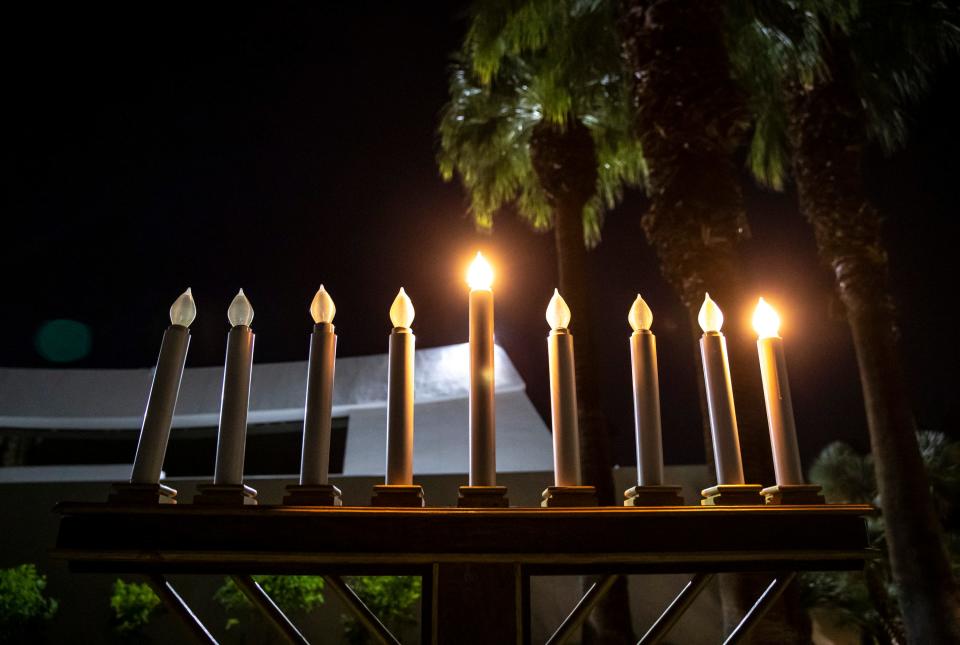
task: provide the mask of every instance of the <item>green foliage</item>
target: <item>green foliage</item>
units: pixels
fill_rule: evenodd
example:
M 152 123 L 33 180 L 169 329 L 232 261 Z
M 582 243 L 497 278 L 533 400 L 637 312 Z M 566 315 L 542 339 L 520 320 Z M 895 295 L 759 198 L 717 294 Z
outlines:
M 826 447 L 810 468 L 810 480 L 822 486 L 827 501 L 841 503 L 873 503 L 881 512 L 867 522 L 870 545 L 879 550 L 881 558 L 867 562 L 864 572 L 821 572 L 805 574 L 802 578 L 806 605 L 824 608 L 839 620 L 857 626 L 869 637 L 880 643 L 888 642 L 902 633 L 902 623 L 896 601 L 897 590 L 892 580 L 883 527 L 882 502 L 878 495 L 873 460 L 870 455 L 861 455 L 845 444 L 837 442 Z M 960 511 L 956 506 L 960 493 L 960 442 L 953 441 L 940 432 L 919 432 L 918 437 L 922 457 L 930 480 L 930 491 L 939 513 L 955 576 L 960 572 Z
M 323 590 L 324 586 L 323 578 L 319 576 L 285 575 L 265 575 L 252 577 L 284 612 L 299 612 L 310 613 L 324 602 Z M 244 613 L 253 608 L 252 604 L 231 578 L 225 578 L 223 585 L 215 592 L 214 599 L 222 605 L 228 613 Z M 230 616 L 226 625 L 228 629 L 240 623 L 238 616 Z
M 58 605 L 55 599 L 45 597 L 43 592 L 46 586 L 46 576 L 40 575 L 34 564 L 24 564 L 15 567 L 0 570 L 0 642 L 17 642 L 28 639 L 37 633 L 45 621 L 49 620 L 55 614 Z
M 358 576 L 346 579 L 347 583 L 387 628 L 396 633 L 404 628 L 417 624 L 416 605 L 421 595 L 421 582 L 418 576 Z M 371 642 L 365 629 L 350 615 L 342 616 L 347 640 L 353 645 L 361 645 Z
M 147 583 L 127 583 L 118 578 L 114 584 L 113 591 L 110 601 L 115 617 L 115 628 L 119 633 L 127 634 L 138 631 L 146 625 L 161 602 L 159 598 Z
M 780 190 L 788 171 L 789 148 L 787 139 L 788 111 L 785 96 L 830 79 L 832 57 L 839 42 L 849 51 L 856 88 L 865 113 L 865 136 L 889 152 L 904 144 L 907 132 L 907 113 L 910 105 L 926 92 L 936 66 L 960 50 L 960 9 L 940 0 L 739 0 L 730 4 L 728 44 L 733 72 L 745 89 L 756 123 L 748 157 L 748 167 L 760 183 Z
M 489 1 L 475 4 L 471 26 L 462 50 L 454 59 L 450 69 L 449 100 L 439 123 L 440 146 L 439 163 L 441 174 L 447 181 L 459 174 L 471 201 L 471 215 L 480 229 L 490 229 L 494 214 L 502 207 L 513 203 L 520 215 L 539 231 L 552 227 L 552 210 L 532 166 L 530 144 L 533 128 L 542 121 L 563 125 L 572 119 L 581 121 L 591 132 L 596 150 L 598 176 L 595 196 L 583 210 L 584 234 L 589 246 L 599 243 L 603 214 L 619 202 L 626 187 L 643 187 L 647 171 L 639 141 L 632 128 L 633 113 L 628 75 L 622 62 L 615 24 L 615 3 L 602 0 L 525 1 Z
M 810 479 L 823 487 L 823 493 L 831 503 L 878 504 L 877 493 L 872 456 L 859 454 L 848 445 L 841 442 L 835 442 L 826 446 L 810 468 Z

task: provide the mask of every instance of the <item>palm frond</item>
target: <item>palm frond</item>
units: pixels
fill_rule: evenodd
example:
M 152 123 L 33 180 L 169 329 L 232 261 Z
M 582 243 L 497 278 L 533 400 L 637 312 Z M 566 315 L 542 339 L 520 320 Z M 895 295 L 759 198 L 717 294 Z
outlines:
M 788 169 L 786 94 L 830 80 L 831 43 L 843 38 L 853 60 L 855 81 L 865 116 L 865 136 L 891 152 L 906 141 L 911 104 L 925 94 L 937 66 L 960 51 L 960 9 L 940 0 L 743 0 L 728 5 L 728 42 L 733 72 L 747 92 L 755 123 L 747 164 L 758 183 L 777 189 L 782 188 Z
M 563 126 L 572 118 L 586 124 L 595 141 L 598 163 L 596 195 L 583 210 L 585 240 L 590 247 L 599 242 L 603 216 L 619 202 L 626 188 L 645 186 L 646 168 L 638 138 L 634 133 L 630 93 L 615 26 L 615 4 L 609 0 L 498 0 L 476 4 L 463 49 L 456 57 L 450 71 L 450 101 L 441 115 L 439 164 L 442 177 L 448 180 L 459 175 L 470 198 L 470 212 L 480 228 L 490 228 L 495 212 L 510 203 L 536 231 L 552 227 L 552 216 L 546 195 L 533 170 L 529 145 L 535 124 L 545 121 Z

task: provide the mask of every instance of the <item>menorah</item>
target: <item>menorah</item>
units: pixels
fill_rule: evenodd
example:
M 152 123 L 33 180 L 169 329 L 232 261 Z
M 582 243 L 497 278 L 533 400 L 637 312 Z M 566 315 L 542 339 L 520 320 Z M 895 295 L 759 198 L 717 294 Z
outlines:
M 639 295 L 628 314 L 637 444 L 637 485 L 625 491 L 623 506 L 599 506 L 595 490 L 581 478 L 571 312 L 557 291 L 546 308 L 555 483 L 542 492 L 541 507 L 510 507 L 506 487 L 496 483 L 492 270 L 479 253 L 469 272 L 470 402 L 469 406 L 469 482 L 459 488 L 457 507 L 427 507 L 422 487 L 413 482 L 414 400 L 414 307 L 402 288 L 390 309 L 385 483 L 373 487 L 370 507 L 342 507 L 341 491 L 328 480 L 336 344 L 334 300 L 322 286 L 309 307 L 315 323 L 311 337 L 299 483 L 289 486 L 280 504 L 261 505 L 257 492 L 243 482 L 243 465 L 254 341 L 253 308 L 241 289 L 227 311 L 230 321 L 213 483 L 201 485 L 192 504 L 177 504 L 177 491 L 159 481 L 197 307 L 189 289 L 173 303 L 147 404 L 130 481 L 115 485 L 107 502 L 99 504 L 62 503 L 56 509 L 62 516 L 56 552 L 78 571 L 142 573 L 195 637 L 206 643 L 216 641 L 164 576 L 171 573 L 229 574 L 287 642 L 306 643 L 305 637 L 250 576 L 260 573 L 310 573 L 322 575 L 378 642 L 398 642 L 340 577 L 346 574 L 406 574 L 423 578 L 421 634 L 423 643 L 530 643 L 530 576 L 596 574 L 601 576 L 549 639 L 550 644 L 566 641 L 620 576 L 635 573 L 694 573 L 691 580 L 641 639 L 642 644 L 661 641 L 716 572 L 771 571 L 771 582 L 723 642 L 740 642 L 800 570 L 859 569 L 870 556 L 863 518 L 874 510 L 869 506 L 826 504 L 818 489 L 803 480 L 778 317 L 761 298 L 754 318 L 776 477 L 774 486 L 745 483 L 721 310 L 706 294 L 700 315 L 701 349 L 718 484 L 703 490 L 700 506 L 684 506 L 679 487 L 664 482 L 656 350 L 651 310 Z

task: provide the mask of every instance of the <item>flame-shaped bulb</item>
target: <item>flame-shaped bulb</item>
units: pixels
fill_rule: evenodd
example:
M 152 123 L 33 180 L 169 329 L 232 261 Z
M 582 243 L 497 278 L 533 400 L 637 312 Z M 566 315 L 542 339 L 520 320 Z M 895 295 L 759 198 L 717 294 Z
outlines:
M 780 318 L 774 309 L 761 297 L 759 300 L 752 319 L 754 329 L 758 334 L 759 338 L 768 338 L 779 337 Z
M 698 322 L 704 333 L 716 332 L 720 332 L 724 320 L 722 312 L 715 302 L 711 298 L 707 292 L 705 298 L 698 315 Z
M 402 287 L 401 287 L 390 309 L 390 318 L 392 323 L 395 328 L 410 328 L 415 316 L 415 311 L 411 300 Z
M 467 278 L 468 284 L 472 290 L 487 290 L 491 289 L 493 278 L 493 269 L 479 251 L 468 269 Z
M 185 327 L 189 327 L 194 320 L 197 312 L 191 289 L 187 287 L 187 290 L 176 299 L 170 308 L 169 313 L 171 324 Z
M 628 315 L 628 321 L 634 331 L 649 331 L 651 327 L 653 319 L 653 315 L 651 310 L 639 293 L 637 296 L 630 309 Z
M 546 310 L 546 319 L 552 330 L 565 329 L 569 327 L 571 317 L 571 313 L 569 308 L 560 294 L 556 288 Z
M 332 323 L 334 317 L 336 313 L 336 308 L 331 296 L 325 289 L 322 283 L 312 301 L 310 307 L 310 313 L 313 319 L 316 324 L 325 323 Z
M 232 301 L 228 309 L 227 316 L 229 321 L 232 326 L 250 326 L 254 317 L 254 311 L 250 302 L 245 295 L 241 287 L 238 293 Z

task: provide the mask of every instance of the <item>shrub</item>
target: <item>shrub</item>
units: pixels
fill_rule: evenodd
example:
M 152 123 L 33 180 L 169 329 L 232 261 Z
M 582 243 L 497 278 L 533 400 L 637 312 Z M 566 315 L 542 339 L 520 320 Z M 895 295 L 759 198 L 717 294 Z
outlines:
M 15 642 L 31 640 L 37 635 L 44 623 L 54 615 L 58 605 L 55 599 L 45 597 L 43 591 L 46 586 L 46 576 L 38 574 L 35 564 L 24 564 L 11 568 L 0 570 L 0 642 Z
M 265 575 L 253 577 L 277 605 L 285 612 L 299 611 L 309 613 L 325 601 L 322 592 L 324 584 L 321 576 L 299 576 Z M 215 592 L 214 598 L 230 613 L 244 612 L 252 608 L 252 604 L 234 582 L 232 578 L 226 578 L 223 585 Z M 235 616 L 228 618 L 227 629 L 239 624 L 239 619 Z
M 804 603 L 808 606 L 820 608 L 828 612 L 839 622 L 855 625 L 861 630 L 865 642 L 891 643 L 905 641 L 897 599 L 898 590 L 892 579 L 884 532 L 882 501 L 878 495 L 872 455 L 861 455 L 846 444 L 835 442 L 823 450 L 810 469 L 810 481 L 822 486 L 825 497 L 830 502 L 874 504 L 880 512 L 867 520 L 868 537 L 871 546 L 878 550 L 880 557 L 866 562 L 863 571 L 845 572 L 818 572 L 803 574 L 801 578 Z M 918 432 L 918 443 L 930 481 L 930 491 L 939 514 L 954 573 L 960 572 L 960 509 L 956 506 L 960 495 L 960 445 L 940 432 Z
M 159 598 L 147 583 L 125 583 L 122 579 L 117 579 L 114 584 L 110 603 L 115 615 L 115 628 L 119 633 L 128 634 L 140 630 L 148 623 L 152 615 L 161 602 Z
M 389 630 L 395 634 L 404 628 L 417 623 L 416 604 L 421 595 L 421 582 L 418 576 L 356 576 L 347 578 L 345 581 Z M 366 629 L 351 615 L 342 615 L 347 641 L 354 645 L 362 645 L 371 642 Z

